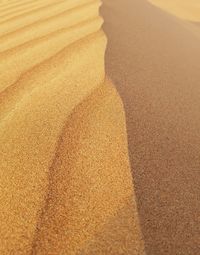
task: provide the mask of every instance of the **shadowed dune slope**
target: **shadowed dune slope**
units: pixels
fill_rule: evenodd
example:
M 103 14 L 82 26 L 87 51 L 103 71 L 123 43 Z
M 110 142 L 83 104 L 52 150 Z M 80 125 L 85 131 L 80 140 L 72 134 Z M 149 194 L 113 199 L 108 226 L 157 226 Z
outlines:
M 36 254 L 69 255 L 80 254 L 120 254 L 144 254 L 144 247 L 138 219 L 133 183 L 129 164 L 124 112 L 121 100 L 111 82 L 105 77 L 104 62 L 104 56 L 106 44 L 106 38 L 104 33 L 101 29 L 102 19 L 99 15 L 99 9 L 100 1 L 76 0 L 67 0 L 53 4 L 53 1 L 37 1 L 38 5 L 44 3 L 36 12 L 32 1 L 25 0 L 18 2 L 14 1 L 1 2 L 0 9 L 4 7 L 8 12 L 9 18 L 9 7 L 13 14 L 15 7 L 26 7 L 27 12 L 14 16 L 0 23 L 0 169 L 0 255 L 15 254 L 19 255 Z
M 143 0 L 104 0 L 101 12 L 104 19 L 104 30 L 108 39 L 106 55 L 106 72 L 112 79 L 124 103 L 126 114 L 128 136 L 129 152 L 136 192 L 141 227 L 144 238 L 147 255 L 190 255 L 195 255 L 200 253 L 200 166 L 200 120 L 199 116 L 200 102 L 200 39 L 182 24 L 180 20 L 162 11 Z
M 192 21 L 200 22 L 200 4 L 199 0 L 148 0 L 148 1 L 157 6 L 180 18 Z

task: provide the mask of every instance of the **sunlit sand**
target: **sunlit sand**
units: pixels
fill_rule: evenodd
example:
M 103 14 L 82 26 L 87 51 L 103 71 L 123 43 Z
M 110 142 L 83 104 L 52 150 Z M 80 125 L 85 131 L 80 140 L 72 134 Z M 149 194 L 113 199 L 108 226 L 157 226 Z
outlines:
M 39 255 L 190 255 L 198 255 L 200 239 L 199 227 L 200 147 L 200 64 L 200 4 L 198 0 L 41 0 L 0 0 L 0 255 Z
M 105 75 L 104 60 L 106 44 L 106 37 L 101 28 L 103 20 L 99 13 L 100 1 L 79 0 L 51 1 L 16 1 L 0 1 L 0 163 L 0 254 L 4 255 L 11 254 L 89 254 L 117 254 L 121 250 L 129 251 L 133 254 L 144 253 L 144 246 L 138 216 L 132 179 L 129 162 L 124 110 L 121 100 L 112 83 Z

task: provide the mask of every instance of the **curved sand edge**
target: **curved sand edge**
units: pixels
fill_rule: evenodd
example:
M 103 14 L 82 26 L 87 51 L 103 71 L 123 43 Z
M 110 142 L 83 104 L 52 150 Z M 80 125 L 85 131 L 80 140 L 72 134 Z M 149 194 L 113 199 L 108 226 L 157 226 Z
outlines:
M 105 80 L 104 63 L 104 56 L 106 41 L 104 33 L 100 30 L 102 21 L 98 13 L 99 1 L 80 1 L 66 1 L 40 9 L 40 12 L 31 11 L 33 5 L 28 6 L 28 1 L 24 1 L 27 12 L 5 20 L 0 28 L 0 40 L 1 44 L 0 63 L 0 138 L 0 186 L 2 191 L 0 195 L 0 253 L 6 255 L 14 252 L 18 254 L 92 254 L 120 254 L 126 252 L 133 254 L 144 254 L 144 247 L 140 231 L 133 187 L 128 158 L 124 112 L 120 99 L 110 82 Z M 7 8 L 8 18 L 16 6 L 14 0 L 11 11 Z M 69 24 L 64 24 L 65 18 Z
M 48 195 L 41 218 L 33 247 L 36 254 L 45 254 L 49 252 L 56 254 L 61 251 L 71 254 L 118 254 L 122 251 L 133 254 L 143 254 L 143 243 L 140 231 L 135 201 L 131 174 L 129 166 L 126 137 L 125 124 L 125 117 L 121 101 L 115 90 L 110 82 L 106 81 L 79 105 L 75 109 L 68 119 L 63 131 L 50 172 L 50 183 Z

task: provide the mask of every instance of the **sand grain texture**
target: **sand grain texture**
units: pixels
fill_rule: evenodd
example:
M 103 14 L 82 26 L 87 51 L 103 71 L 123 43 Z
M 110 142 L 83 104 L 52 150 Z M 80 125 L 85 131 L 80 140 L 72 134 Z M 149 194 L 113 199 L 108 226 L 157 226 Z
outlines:
M 182 19 L 198 22 L 200 21 L 200 4 L 199 0 L 148 0 L 148 1 L 162 9 Z
M 0 1 L 0 223 L 0 255 L 17 254 L 42 254 L 46 255 L 77 254 L 120 254 L 144 255 L 144 247 L 140 229 L 133 185 L 128 156 L 124 110 L 119 96 L 111 82 L 105 77 L 104 62 L 104 56 L 106 45 L 106 38 L 101 26 L 103 21 L 99 14 L 100 1 L 76 0 L 54 1 L 48 0 L 42 1 Z
M 200 62 L 200 38 L 186 27 L 183 22 L 143 0 L 104 0 L 101 12 L 104 19 L 104 30 L 108 39 L 106 55 L 106 72 L 112 80 L 121 96 L 125 107 L 127 125 L 129 152 L 135 186 L 140 222 L 145 244 L 146 254 L 151 255 L 195 255 L 200 253 L 200 151 L 200 120 L 199 116 L 200 104 L 200 74 L 199 70 Z

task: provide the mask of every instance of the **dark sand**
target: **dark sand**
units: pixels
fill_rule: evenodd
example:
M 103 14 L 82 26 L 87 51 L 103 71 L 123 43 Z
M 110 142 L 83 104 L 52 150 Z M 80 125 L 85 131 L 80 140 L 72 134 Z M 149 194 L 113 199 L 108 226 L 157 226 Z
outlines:
M 108 38 L 108 43 L 106 55 L 106 72 L 113 80 L 123 100 L 126 112 L 130 158 L 135 185 L 141 226 L 144 237 L 147 255 L 200 255 L 200 38 L 184 27 L 181 21 L 142 0 L 105 0 L 100 12 L 105 20 L 104 30 Z

